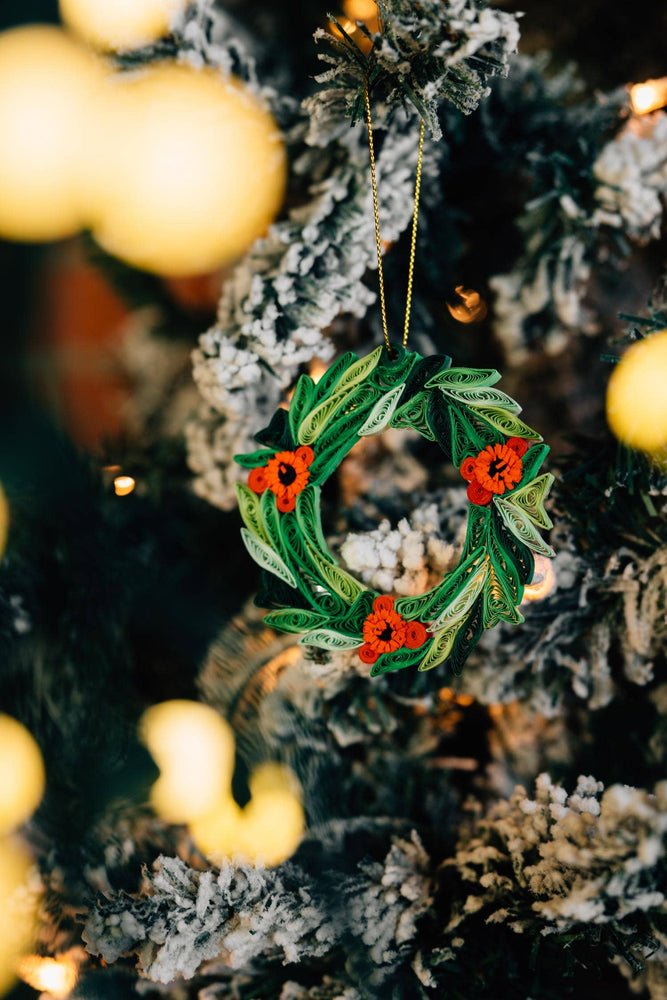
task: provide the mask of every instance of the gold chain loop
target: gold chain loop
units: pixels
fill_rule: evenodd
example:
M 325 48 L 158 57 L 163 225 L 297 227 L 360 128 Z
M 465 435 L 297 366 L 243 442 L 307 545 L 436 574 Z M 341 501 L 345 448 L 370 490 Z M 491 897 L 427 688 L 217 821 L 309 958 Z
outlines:
M 388 329 L 382 256 L 376 175 L 376 168 L 371 109 L 368 85 L 366 78 L 364 92 L 369 145 L 373 204 L 380 294 L 383 332 L 387 349 L 391 352 Z M 424 123 L 423 118 L 420 127 L 418 159 L 415 188 L 407 295 L 402 347 L 406 346 L 408 337 L 412 299 L 415 254 L 423 155 Z

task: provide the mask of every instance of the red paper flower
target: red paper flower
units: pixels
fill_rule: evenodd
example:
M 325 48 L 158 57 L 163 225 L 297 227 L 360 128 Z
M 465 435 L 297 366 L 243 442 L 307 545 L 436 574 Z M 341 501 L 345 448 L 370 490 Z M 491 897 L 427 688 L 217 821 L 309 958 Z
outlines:
M 314 459 L 314 450 L 307 446 L 301 446 L 293 452 L 289 451 L 276 452 L 274 458 L 269 460 L 266 466 L 253 469 L 249 474 L 248 485 L 254 492 L 261 494 L 267 489 L 274 493 L 278 510 L 285 513 L 295 509 L 297 496 L 309 482 L 309 467 Z
M 485 447 L 476 457 L 468 456 L 461 462 L 460 473 L 468 483 L 467 495 L 470 502 L 479 505 L 487 505 L 492 499 L 494 494 L 504 494 L 506 490 L 511 490 L 520 482 L 523 474 L 522 457 L 530 446 L 530 442 L 518 437 L 511 437 L 506 444 L 499 443 Z
M 407 623 L 406 631 L 405 646 L 410 649 L 415 649 L 420 647 L 426 642 L 428 635 L 426 629 L 422 623 L 416 621 Z
M 426 642 L 428 635 L 424 625 L 419 622 L 408 622 L 395 610 L 393 597 L 387 595 L 381 595 L 374 599 L 373 610 L 367 617 L 361 629 L 365 643 L 357 650 L 363 663 L 373 664 L 384 653 L 389 653 L 405 646 L 410 649 L 417 649 Z

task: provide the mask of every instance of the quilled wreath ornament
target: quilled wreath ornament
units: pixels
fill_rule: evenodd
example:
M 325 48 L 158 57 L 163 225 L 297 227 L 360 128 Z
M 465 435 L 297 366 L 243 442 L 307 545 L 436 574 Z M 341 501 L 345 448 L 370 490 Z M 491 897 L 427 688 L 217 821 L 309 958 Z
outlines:
M 331 650 L 357 649 L 362 662 L 372 665 L 371 676 L 412 666 L 425 671 L 446 660 L 457 673 L 484 630 L 501 621 L 519 623 L 524 619 L 517 608 L 534 570 L 534 553 L 554 555 L 538 531 L 552 527 L 543 504 L 554 477 L 537 473 L 549 450 L 539 435 L 519 419 L 520 405 L 494 386 L 501 376 L 495 370 L 452 367 L 448 356 L 424 357 L 415 352 L 381 346 L 362 359 L 351 352 L 341 357 L 316 384 L 308 374 L 299 377 L 288 411 L 280 409 L 256 439 L 265 447 L 235 459 L 249 470 L 248 482 L 237 486 L 245 546 L 255 561 L 276 579 L 264 590 L 273 608 L 264 620 L 279 631 L 304 634 L 299 642 Z M 458 563 L 433 590 L 419 596 L 395 598 L 369 589 L 340 567 L 325 543 L 320 514 L 321 487 L 358 440 L 390 428 L 410 428 L 442 447 L 468 484 L 469 511 L 465 543 Z
M 387 325 L 370 101 L 367 86 L 365 94 L 384 344 L 363 358 L 349 351 L 333 364 L 317 384 L 306 374 L 299 376 L 288 410 L 277 409 L 268 427 L 255 436 L 262 449 L 235 457 L 249 472 L 247 482 L 236 485 L 246 549 L 267 575 L 261 603 L 272 608 L 264 621 L 279 631 L 301 635 L 300 643 L 328 650 L 355 650 L 362 661 L 371 666 L 371 676 L 410 667 L 426 671 L 445 661 L 457 674 L 484 630 L 500 622 L 523 622 L 518 606 L 534 571 L 534 554 L 554 555 L 538 530 L 552 527 L 543 505 L 554 476 L 538 472 L 549 450 L 540 435 L 519 419 L 520 405 L 494 386 L 501 377 L 496 370 L 453 367 L 445 354 L 426 357 L 407 351 L 424 132 L 421 124 L 406 308 L 402 347 L 391 346 Z M 321 519 L 320 498 L 323 484 L 360 439 L 380 433 L 387 428 L 408 428 L 440 446 L 466 480 L 469 505 L 465 543 L 458 563 L 434 589 L 415 597 L 395 597 L 369 589 L 343 569 L 326 545 Z

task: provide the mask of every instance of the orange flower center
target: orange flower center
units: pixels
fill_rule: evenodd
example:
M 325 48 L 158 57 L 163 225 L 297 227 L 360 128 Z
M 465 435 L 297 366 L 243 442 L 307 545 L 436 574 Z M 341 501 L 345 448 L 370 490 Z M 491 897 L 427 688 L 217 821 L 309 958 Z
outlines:
M 522 459 L 514 451 L 504 444 L 488 445 L 477 457 L 474 462 L 474 474 L 477 481 L 482 487 L 494 493 L 504 493 L 506 489 L 510 489 L 521 480 L 523 469 Z

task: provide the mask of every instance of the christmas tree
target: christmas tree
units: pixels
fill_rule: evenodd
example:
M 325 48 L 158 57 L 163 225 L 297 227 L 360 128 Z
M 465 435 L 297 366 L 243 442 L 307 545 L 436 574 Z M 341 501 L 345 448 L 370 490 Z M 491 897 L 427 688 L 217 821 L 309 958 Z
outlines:
M 667 997 L 667 732 L 666 617 L 667 276 L 663 221 L 667 183 L 667 99 L 660 6 L 646 16 L 585 1 L 566 19 L 549 4 L 490 6 L 480 0 L 347 0 L 332 14 L 326 4 L 62 0 L 59 13 L 46 4 L 8 12 L 0 38 L 0 246 L 7 277 L 0 588 L 0 776 L 0 989 L 12 1000 L 43 994 L 75 1000 L 140 996 L 185 1000 L 334 1000 L 464 998 Z

